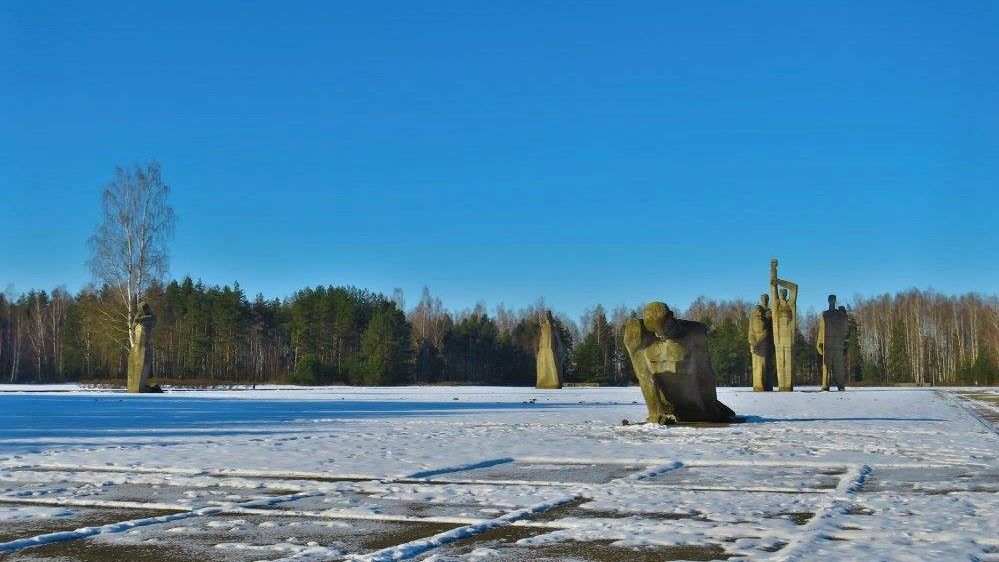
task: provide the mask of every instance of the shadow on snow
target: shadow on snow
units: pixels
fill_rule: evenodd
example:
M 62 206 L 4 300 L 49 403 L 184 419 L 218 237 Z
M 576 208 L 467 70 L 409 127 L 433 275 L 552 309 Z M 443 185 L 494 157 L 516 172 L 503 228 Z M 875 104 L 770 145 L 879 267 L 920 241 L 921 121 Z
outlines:
M 139 400 L 124 396 L 99 397 L 87 396 L 18 395 L 0 398 L 0 440 L 79 437 L 110 437 L 133 436 L 160 437 L 201 435 L 206 436 L 269 434 L 275 431 L 259 427 L 274 423 L 301 424 L 297 427 L 282 427 L 280 431 L 286 433 L 312 431 L 302 427 L 312 423 L 359 419 L 380 419 L 455 415 L 476 412 L 528 411 L 565 409 L 580 406 L 576 404 L 441 401 L 425 402 L 350 400 L 263 400 L 200 398 L 177 399 L 166 396 L 144 396 Z M 587 408 L 601 405 L 587 402 Z
M 782 418 L 773 418 L 751 415 L 743 416 L 745 423 L 765 423 L 788 422 L 812 422 L 835 421 L 861 421 L 866 422 L 870 421 L 887 422 L 945 422 L 949 420 L 934 418 L 916 418 L 894 417 L 808 417 Z

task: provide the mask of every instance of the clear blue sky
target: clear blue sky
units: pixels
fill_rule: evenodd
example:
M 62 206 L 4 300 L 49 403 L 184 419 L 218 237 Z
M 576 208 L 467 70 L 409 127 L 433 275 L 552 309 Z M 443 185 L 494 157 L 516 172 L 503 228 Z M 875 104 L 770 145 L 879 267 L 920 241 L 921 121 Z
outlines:
M 0 3 L 0 287 L 80 287 L 88 281 L 86 239 L 99 220 L 99 189 L 118 165 L 156 158 L 163 164 L 179 219 L 170 274 L 223 284 L 238 280 L 248 293 L 282 297 L 308 284 L 351 284 L 387 292 L 401 286 L 412 304 L 425 284 L 452 309 L 503 302 L 518 308 L 543 295 L 551 306 L 575 314 L 599 301 L 609 307 L 660 298 L 683 307 L 699 294 L 753 299 L 766 288 L 769 258 L 779 256 L 783 275 L 800 283 L 803 306 L 822 308 L 828 291 L 849 297 L 914 287 L 995 293 L 999 279 L 999 32 L 999 4 L 992 2 L 268 2 L 6 2 Z

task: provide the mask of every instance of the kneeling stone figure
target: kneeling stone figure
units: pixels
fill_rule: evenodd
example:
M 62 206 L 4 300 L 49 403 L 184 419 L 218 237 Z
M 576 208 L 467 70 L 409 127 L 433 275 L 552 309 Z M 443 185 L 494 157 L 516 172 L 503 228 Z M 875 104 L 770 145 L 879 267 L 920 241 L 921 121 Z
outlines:
M 708 354 L 706 328 L 702 323 L 678 319 L 664 302 L 652 302 L 645 307 L 642 318 L 633 318 L 626 323 L 624 329 L 624 342 L 642 390 L 649 413 L 648 422 L 662 424 L 685 422 L 730 422 L 735 412 L 717 400 L 715 377 Z

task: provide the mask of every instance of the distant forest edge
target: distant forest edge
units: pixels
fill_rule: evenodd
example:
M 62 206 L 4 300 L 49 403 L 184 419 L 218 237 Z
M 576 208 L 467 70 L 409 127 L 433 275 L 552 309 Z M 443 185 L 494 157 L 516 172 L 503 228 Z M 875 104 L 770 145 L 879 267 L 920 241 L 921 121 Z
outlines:
M 533 385 L 535 378 L 535 349 L 542 301 L 516 312 L 501 305 L 490 312 L 482 305 L 460 312 L 449 311 L 425 289 L 417 305 L 407 309 L 400 292 L 391 297 L 352 287 L 307 287 L 286 299 L 247 298 L 238 286 L 210 286 L 188 279 L 152 285 L 145 296 L 158 320 L 153 333 L 154 379 L 166 384 L 201 386 L 268 383 L 381 385 L 443 384 Z M 970 294 L 953 297 L 930 291 L 909 290 L 892 296 L 855 297 L 848 307 L 853 330 L 847 348 L 849 376 L 852 384 L 996 385 L 999 381 L 999 297 Z M 0 295 L 0 381 L 13 383 L 87 381 L 124 383 L 128 344 L 110 306 L 112 290 L 88 288 L 74 295 L 63 289 Z M 632 384 L 634 377 L 621 340 L 621 326 L 635 311 L 622 306 L 609 312 L 599 304 L 576 321 L 561 313 L 554 314 L 565 345 L 566 381 L 618 385 Z M 750 386 L 752 376 L 747 331 L 750 301 L 714 301 L 701 296 L 681 316 L 709 325 L 709 347 L 719 386 Z M 801 314 L 795 348 L 795 385 L 818 384 L 822 367 L 814 345 L 818 315 L 812 311 Z

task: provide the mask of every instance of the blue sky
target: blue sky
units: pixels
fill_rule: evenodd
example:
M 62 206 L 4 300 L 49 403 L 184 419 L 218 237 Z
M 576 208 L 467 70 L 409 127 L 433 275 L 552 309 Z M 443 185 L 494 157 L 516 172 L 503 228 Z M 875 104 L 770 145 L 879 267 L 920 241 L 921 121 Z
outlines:
M 999 279 L 999 237 L 994 226 L 999 195 L 999 5 L 993 2 L 212 2 L 10 2 L 0 4 L 0 204 L 0 287 L 80 287 L 88 281 L 86 239 L 99 220 L 99 190 L 117 165 L 156 158 L 162 163 L 179 219 L 170 274 L 223 284 L 238 280 L 248 293 L 282 297 L 306 285 L 347 283 L 387 292 L 401 286 L 412 305 L 424 284 L 456 310 L 481 301 L 520 307 L 542 295 L 552 307 L 575 314 L 598 302 L 611 306 L 662 299 L 683 307 L 699 295 L 753 298 L 766 288 L 769 258 L 779 256 L 783 275 L 800 283 L 803 307 L 823 308 L 826 293 L 871 294 L 913 287 L 994 293 Z

